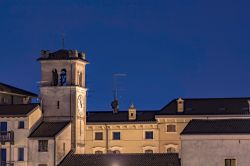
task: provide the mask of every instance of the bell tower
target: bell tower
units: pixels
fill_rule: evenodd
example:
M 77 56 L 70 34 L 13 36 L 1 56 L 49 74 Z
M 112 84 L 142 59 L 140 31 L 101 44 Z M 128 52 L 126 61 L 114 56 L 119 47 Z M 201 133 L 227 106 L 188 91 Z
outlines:
M 62 49 L 55 52 L 50 52 L 46 50 L 41 51 L 41 56 L 37 59 L 41 64 L 41 82 L 40 86 L 41 102 L 42 112 L 43 110 L 44 121 L 70 121 L 72 126 L 72 131 L 71 135 L 72 141 L 72 149 L 76 149 L 76 153 L 83 153 L 84 151 L 85 125 L 86 127 L 86 94 L 87 90 L 85 84 L 85 66 L 89 63 L 85 58 L 85 54 L 76 50 L 68 50 Z

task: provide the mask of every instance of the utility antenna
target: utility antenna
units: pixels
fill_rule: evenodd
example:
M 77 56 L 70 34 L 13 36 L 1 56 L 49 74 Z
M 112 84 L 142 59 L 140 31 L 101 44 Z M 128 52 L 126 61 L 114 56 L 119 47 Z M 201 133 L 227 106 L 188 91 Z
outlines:
M 117 101 L 118 97 L 118 87 L 117 83 L 118 77 L 123 77 L 127 76 L 127 74 L 121 73 L 117 73 L 113 74 L 113 87 L 114 99 L 116 99 Z
M 62 34 L 62 47 L 64 50 L 65 46 L 65 37 L 63 32 Z
M 113 75 L 113 87 L 114 99 L 111 103 L 111 106 L 113 110 L 113 113 L 118 113 L 119 107 L 118 94 L 118 90 L 117 79 L 118 77 L 122 77 L 127 76 L 126 74 L 118 73 L 114 74 Z

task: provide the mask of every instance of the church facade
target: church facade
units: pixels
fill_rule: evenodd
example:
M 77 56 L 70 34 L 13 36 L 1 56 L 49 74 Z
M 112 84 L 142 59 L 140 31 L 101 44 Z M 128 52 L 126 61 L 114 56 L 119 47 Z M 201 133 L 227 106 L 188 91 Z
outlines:
M 235 120 L 250 119 L 250 98 L 246 97 L 242 98 L 220 98 L 198 99 L 186 99 L 180 98 L 174 99 L 161 109 L 157 110 L 137 110 L 133 104 L 126 111 L 118 111 L 86 112 L 87 104 L 87 90 L 85 78 L 86 65 L 89 64 L 84 53 L 76 50 L 59 50 L 55 52 L 43 51 L 38 59 L 41 65 L 40 98 L 40 103 L 36 104 L 32 103 L 32 98 L 38 98 L 36 94 L 1 83 L 0 86 L 0 121 L 1 161 L 2 165 L 15 165 L 46 166 L 59 165 L 72 160 L 75 157 L 86 158 L 80 155 L 90 155 L 99 156 L 105 154 L 110 155 L 135 154 L 141 154 L 136 158 L 140 158 L 142 154 L 149 155 L 157 155 L 163 161 L 175 165 L 180 165 L 179 158 L 190 159 L 188 155 L 195 152 L 189 150 L 195 147 L 196 144 L 200 144 L 200 139 L 194 135 L 190 136 L 184 132 L 188 124 L 194 120 Z M 226 165 L 226 159 L 233 159 L 233 154 L 218 160 L 226 166 L 233 166 L 232 164 Z M 183 165 L 190 165 L 190 162 L 185 162 L 182 160 Z M 189 147 L 191 139 L 193 146 Z M 128 156 L 128 160 L 134 157 Z M 235 133 L 240 134 L 235 131 L 229 134 Z M 206 152 L 201 150 L 200 154 Z M 187 150 L 187 154 L 182 152 Z M 164 154 L 163 158 L 160 154 Z

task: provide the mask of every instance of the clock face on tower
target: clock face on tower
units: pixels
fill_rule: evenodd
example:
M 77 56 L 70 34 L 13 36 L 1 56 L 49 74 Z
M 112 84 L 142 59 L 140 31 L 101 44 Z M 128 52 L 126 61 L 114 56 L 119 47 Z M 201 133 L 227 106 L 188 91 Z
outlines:
M 81 117 L 84 113 L 84 102 L 83 97 L 84 96 L 80 95 L 78 97 L 78 112 L 80 116 L 81 114 Z

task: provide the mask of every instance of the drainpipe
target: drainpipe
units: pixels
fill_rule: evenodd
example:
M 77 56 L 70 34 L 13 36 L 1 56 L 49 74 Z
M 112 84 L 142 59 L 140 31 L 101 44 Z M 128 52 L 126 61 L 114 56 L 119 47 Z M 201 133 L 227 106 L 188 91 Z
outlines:
M 54 166 L 56 166 L 56 137 L 54 137 Z
M 109 149 L 108 140 L 108 131 L 107 124 L 105 124 L 106 134 L 106 153 L 108 153 L 108 147 Z

